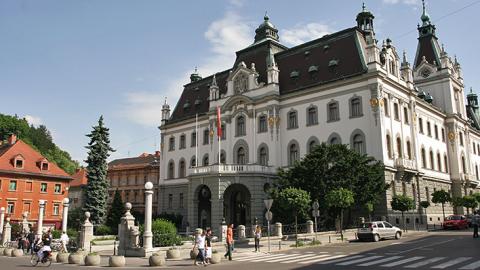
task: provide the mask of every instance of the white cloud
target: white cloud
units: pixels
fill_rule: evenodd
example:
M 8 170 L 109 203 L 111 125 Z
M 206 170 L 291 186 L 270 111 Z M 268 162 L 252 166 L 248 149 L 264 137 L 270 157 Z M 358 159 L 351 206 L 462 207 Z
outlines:
M 37 127 L 42 124 L 43 124 L 43 122 L 41 118 L 36 116 L 29 115 L 25 115 L 24 117 L 25 119 L 29 124 L 34 126 Z
M 332 32 L 329 26 L 324 24 L 318 23 L 308 23 L 306 24 L 298 24 L 292 28 L 286 29 L 281 30 L 281 39 L 284 44 L 293 46 L 301 44 L 306 42 L 323 36 Z
M 211 46 L 211 54 L 205 57 L 205 61 L 198 66 L 199 73 L 204 76 L 208 76 L 215 73 L 229 68 L 233 65 L 235 58 L 235 52 L 246 47 L 253 42 L 253 28 L 251 24 L 236 13 L 228 10 L 221 19 L 216 20 L 211 23 L 205 32 L 204 36 Z M 141 91 L 134 91 L 124 94 L 126 105 L 123 115 L 133 122 L 147 126 L 159 125 L 161 120 L 161 107 L 164 102 L 164 97 L 168 97 L 168 102 L 173 110 L 185 84 L 189 82 L 189 77 L 193 70 L 189 69 L 179 74 L 177 78 L 172 79 L 167 85 L 166 90 L 161 92 Z M 242 1 L 234 1 L 240 3 Z
M 415 5 L 419 4 L 419 0 L 383 0 L 384 3 L 389 4 L 397 4 L 399 3 L 409 5 Z

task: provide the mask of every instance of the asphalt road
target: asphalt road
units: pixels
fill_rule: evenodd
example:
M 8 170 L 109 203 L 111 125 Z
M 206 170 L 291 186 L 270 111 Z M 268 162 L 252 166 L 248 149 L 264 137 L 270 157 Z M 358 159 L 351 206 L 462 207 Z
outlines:
M 354 242 L 309 248 L 302 248 L 269 254 L 263 253 L 250 253 L 234 254 L 234 261 L 224 261 L 218 265 L 211 265 L 206 268 L 219 269 L 229 269 L 236 270 L 253 268 L 255 269 L 270 270 L 298 269 L 302 270 L 319 269 L 389 269 L 480 269 L 480 238 L 473 239 L 470 232 L 453 232 L 448 231 L 417 235 L 410 234 L 399 240 L 386 240 L 375 243 L 371 242 Z M 0 270 L 21 269 L 32 269 L 27 258 L 12 258 L 0 257 Z M 179 261 L 175 262 L 168 262 L 167 268 L 183 269 L 188 268 L 196 269 L 205 267 L 199 266 L 192 266 L 192 261 Z M 132 258 L 131 264 L 127 258 L 128 269 L 142 269 L 149 263 L 144 259 Z M 51 269 L 78 269 L 79 265 L 52 264 Z

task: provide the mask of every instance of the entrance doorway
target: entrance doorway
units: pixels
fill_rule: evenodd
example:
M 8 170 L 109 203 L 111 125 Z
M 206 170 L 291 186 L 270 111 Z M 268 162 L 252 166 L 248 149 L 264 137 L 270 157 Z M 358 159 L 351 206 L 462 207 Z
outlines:
M 228 224 L 233 223 L 235 226 L 242 225 L 248 226 L 251 222 L 251 196 L 249 191 L 247 187 L 241 184 L 232 184 L 225 190 L 224 197 L 224 215 Z
M 197 221 L 198 227 L 205 229 L 208 227 L 211 227 L 211 192 L 207 185 L 203 185 L 199 187 L 197 196 L 198 200 L 198 207 L 197 216 L 198 214 Z

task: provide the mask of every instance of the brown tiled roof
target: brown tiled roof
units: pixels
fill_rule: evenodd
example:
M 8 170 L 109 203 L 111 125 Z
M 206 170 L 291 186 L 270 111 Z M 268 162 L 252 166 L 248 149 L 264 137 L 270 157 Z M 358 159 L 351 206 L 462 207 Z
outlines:
M 70 186 L 73 187 L 86 185 L 88 181 L 87 174 L 87 172 L 85 168 L 79 168 L 81 169 L 77 169 L 77 171 L 71 176 L 73 177 L 73 181 L 70 182 Z
M 108 168 L 111 169 L 138 167 L 144 167 L 152 165 L 155 165 L 155 162 L 158 161 L 159 155 L 149 154 L 147 155 L 143 154 L 138 157 L 129 158 L 117 159 L 112 161 L 108 164 Z
M 361 53 L 363 49 L 360 45 L 363 34 L 354 27 L 326 36 L 289 49 L 275 42 L 268 40 L 237 52 L 237 58 L 234 64 L 234 69 L 242 60 L 249 69 L 254 62 L 256 70 L 259 74 L 258 82 L 266 82 L 266 60 L 270 46 L 275 53 L 275 58 L 280 71 L 279 81 L 280 94 L 286 94 L 319 84 L 323 84 L 365 73 L 367 69 Z M 194 117 L 197 112 L 200 116 L 209 110 L 209 87 L 212 80 L 212 75 L 201 80 L 185 85 L 183 92 L 170 118 L 169 123 L 175 122 Z M 217 83 L 221 94 L 227 93 L 226 80 L 231 70 L 227 70 L 216 74 Z M 298 72 L 298 77 L 292 78 L 292 72 Z M 195 105 L 195 100 L 200 100 L 201 104 Z

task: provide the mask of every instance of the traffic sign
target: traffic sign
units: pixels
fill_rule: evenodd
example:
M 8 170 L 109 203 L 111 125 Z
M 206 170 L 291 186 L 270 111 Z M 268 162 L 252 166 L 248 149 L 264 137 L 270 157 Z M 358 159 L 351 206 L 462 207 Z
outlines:
M 312 210 L 312 216 L 315 217 L 319 217 L 320 213 L 319 215 L 320 211 L 318 210 Z
M 273 203 L 273 199 L 265 199 L 264 202 L 265 206 L 267 210 L 271 210 L 270 209 Z
M 265 214 L 265 218 L 269 221 L 271 221 L 273 217 L 273 213 L 271 211 L 267 211 Z

